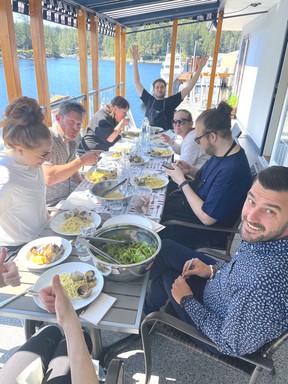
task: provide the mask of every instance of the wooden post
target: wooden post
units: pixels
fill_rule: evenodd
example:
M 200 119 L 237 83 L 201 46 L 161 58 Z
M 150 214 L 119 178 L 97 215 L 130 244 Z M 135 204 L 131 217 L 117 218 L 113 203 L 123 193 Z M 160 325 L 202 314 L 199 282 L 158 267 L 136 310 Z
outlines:
M 38 97 L 39 104 L 42 106 L 45 106 L 46 110 L 45 117 L 45 121 L 48 126 L 52 126 L 52 118 L 51 113 L 50 98 L 48 78 L 47 67 L 46 54 L 44 32 L 44 28 L 42 16 L 42 4 L 37 0 L 29 0 L 30 18 L 30 28 L 32 41 L 34 62 L 35 71 Z
M 121 39 L 121 83 L 125 83 L 124 84 L 120 89 L 120 93 L 122 97 L 125 97 L 126 93 L 126 32 L 125 28 L 122 28 Z
M 98 28 L 98 17 L 92 14 L 90 14 L 90 38 L 91 48 L 90 46 L 91 54 L 92 77 L 92 86 L 93 90 L 95 90 L 99 91 L 99 51 Z M 95 113 L 99 110 L 100 100 L 100 96 L 98 92 L 93 98 L 93 113 Z
M 120 78 L 121 69 L 120 54 L 121 34 L 121 28 L 118 24 L 116 27 L 115 46 L 115 82 L 118 86 L 118 88 L 116 88 L 116 96 L 119 96 L 120 94 L 120 90 L 119 86 L 121 77 Z
M 7 0 L 0 0 L 0 44 L 2 52 L 2 57 L 6 84 L 7 94 L 9 102 L 13 101 L 16 98 L 22 96 L 22 91 L 21 87 L 20 76 L 17 53 L 16 40 L 15 33 L 12 10 L 11 1 Z
M 88 74 L 88 67 L 87 48 L 87 44 L 86 21 L 86 11 L 83 9 L 79 9 L 77 17 L 78 17 L 78 38 L 79 54 L 80 72 L 80 76 L 81 94 L 85 94 L 87 98 L 82 101 L 83 106 L 86 110 L 86 114 L 83 122 L 83 126 L 82 128 L 84 132 L 89 122 L 89 107 Z
M 214 88 L 214 83 L 216 71 L 218 55 L 220 43 L 222 28 L 222 27 L 224 12 L 223 10 L 220 10 L 219 13 L 216 33 L 214 50 L 212 66 L 211 71 L 209 89 L 207 103 L 207 109 L 211 108 L 213 94 Z
M 176 19 L 173 20 L 172 39 L 171 49 L 170 64 L 170 72 L 169 77 L 168 92 L 168 96 L 170 96 L 172 95 L 173 87 L 174 73 L 175 57 L 176 48 L 177 36 L 178 20 Z

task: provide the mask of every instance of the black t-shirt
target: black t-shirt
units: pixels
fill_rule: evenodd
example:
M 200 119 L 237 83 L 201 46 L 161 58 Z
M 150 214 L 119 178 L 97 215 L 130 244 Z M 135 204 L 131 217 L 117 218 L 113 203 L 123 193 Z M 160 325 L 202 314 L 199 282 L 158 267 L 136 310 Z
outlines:
M 175 109 L 182 101 L 181 92 L 163 99 L 157 99 L 149 93 L 144 89 L 140 98 L 143 102 L 145 106 L 146 110 L 145 115 L 148 119 L 151 126 L 158 126 L 163 128 L 167 130 L 172 128 L 172 121 Z
M 93 116 L 87 128 L 86 133 L 80 142 L 79 149 L 87 151 L 92 150 L 102 150 L 107 151 L 112 146 L 121 138 L 120 135 L 112 142 L 108 142 L 107 139 L 113 132 L 118 123 L 117 123 L 115 119 L 110 116 L 104 109 L 101 109 Z

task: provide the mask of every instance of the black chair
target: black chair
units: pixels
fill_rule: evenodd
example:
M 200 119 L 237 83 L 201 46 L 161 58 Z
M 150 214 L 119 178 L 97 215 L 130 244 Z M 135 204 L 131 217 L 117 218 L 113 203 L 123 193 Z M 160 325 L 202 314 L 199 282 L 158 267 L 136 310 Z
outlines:
M 112 360 L 111 361 L 109 365 L 105 381 L 106 384 L 124 384 L 124 365 L 122 361 L 123 360 L 117 359 L 116 358 Z
M 231 247 L 234 240 L 236 234 L 239 233 L 239 226 L 241 222 L 241 214 L 237 219 L 233 226 L 234 227 L 229 228 L 225 227 L 213 227 L 200 224 L 192 223 L 179 220 L 168 220 L 162 223 L 164 226 L 173 225 L 182 226 L 187 228 L 191 228 L 203 230 L 207 230 L 217 232 L 227 232 L 227 238 L 225 243 L 221 245 L 215 246 L 209 246 L 209 248 L 202 247 L 197 249 L 197 251 L 205 253 L 215 258 L 225 260 L 227 261 L 231 259 Z M 250 168 L 252 178 L 254 181 L 260 171 L 258 164 L 254 163 Z
M 194 327 L 173 316 L 168 313 L 162 312 L 153 312 L 144 319 L 141 325 L 141 332 L 145 363 L 145 367 L 146 379 L 145 384 L 149 384 L 151 379 L 152 367 L 152 353 L 150 343 L 150 337 L 155 332 L 171 340 L 184 344 L 195 351 L 212 359 L 220 364 L 227 366 L 238 372 L 245 373 L 249 379 L 248 384 L 255 384 L 261 372 L 265 370 L 271 373 L 271 375 L 276 375 L 275 367 L 275 363 L 272 359 L 273 355 L 283 343 L 288 340 L 288 330 L 278 338 L 267 344 L 257 352 L 239 357 L 234 357 L 223 355 L 215 355 L 205 350 L 194 344 L 190 337 L 192 337 L 204 343 L 217 349 L 216 345 L 205 335 Z M 174 347 L 171 344 L 171 349 Z M 221 382 L 221 377 L 218 381 Z

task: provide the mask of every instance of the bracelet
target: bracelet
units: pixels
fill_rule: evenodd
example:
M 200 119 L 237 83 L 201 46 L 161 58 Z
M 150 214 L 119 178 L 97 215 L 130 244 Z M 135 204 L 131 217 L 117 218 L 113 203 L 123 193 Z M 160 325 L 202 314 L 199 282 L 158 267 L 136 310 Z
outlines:
M 188 184 L 190 183 L 186 180 L 184 181 L 179 185 L 178 184 L 178 188 L 182 191 L 183 187 L 187 184 Z
M 209 279 L 213 279 L 218 270 L 219 269 L 217 265 L 209 265 L 211 273 L 210 272 L 210 276 Z

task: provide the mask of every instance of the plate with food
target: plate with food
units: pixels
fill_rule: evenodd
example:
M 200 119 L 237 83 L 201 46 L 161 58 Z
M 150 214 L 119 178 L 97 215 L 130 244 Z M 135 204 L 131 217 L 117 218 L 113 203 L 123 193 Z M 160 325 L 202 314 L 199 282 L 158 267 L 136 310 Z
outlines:
M 22 247 L 18 253 L 18 258 L 21 264 L 25 265 L 28 269 L 39 270 L 49 268 L 55 266 L 59 264 L 69 257 L 72 250 L 72 246 L 70 241 L 60 237 L 54 236 L 39 238 L 28 243 Z
M 60 278 L 60 281 L 73 305 L 74 309 L 77 310 L 86 306 L 96 299 L 101 292 L 104 284 L 103 276 L 96 267 L 82 262 L 73 262 L 71 263 L 64 263 L 48 270 L 42 274 L 34 285 L 34 289 L 38 291 L 43 288 L 51 285 L 53 276 L 58 274 Z M 38 296 L 33 296 L 35 302 L 40 308 L 46 309 Z
M 153 148 L 148 151 L 148 154 L 153 157 L 168 157 L 173 155 L 173 151 L 171 149 L 163 148 Z
M 164 131 L 164 129 L 162 127 L 152 126 L 150 128 L 150 133 L 153 134 L 158 134 Z
M 133 141 L 138 141 L 140 133 L 140 130 L 136 131 L 129 130 L 131 131 L 122 131 L 120 134 L 122 138 L 123 139 L 125 140 L 135 142 Z
M 105 159 L 110 160 L 119 160 L 121 156 L 121 153 L 114 151 L 104 151 L 106 152 L 102 152 L 100 156 Z
M 127 214 L 123 214 L 121 215 L 115 216 L 111 218 L 104 222 L 103 227 L 102 225 L 103 228 L 109 226 L 123 224 L 133 224 L 143 226 L 152 229 L 152 223 L 146 218 L 139 215 Z
M 100 225 L 101 221 L 101 217 L 97 213 L 93 211 L 83 210 L 81 211 L 76 208 L 72 210 L 60 213 L 53 217 L 50 223 L 50 226 L 53 231 L 59 234 L 69 236 L 75 236 L 81 234 L 81 230 L 84 229 L 96 228 Z
M 157 174 L 145 174 L 138 177 L 134 177 L 134 183 L 139 186 L 143 187 L 147 187 L 153 189 L 159 189 L 164 187 L 168 184 L 169 180 L 166 176 Z
M 129 160 L 131 165 L 134 166 L 144 165 L 145 164 L 150 160 L 148 156 L 141 155 L 137 154 L 130 154 L 128 157 Z
M 116 169 L 110 170 L 103 170 L 101 169 L 97 170 L 97 169 L 91 172 L 87 172 L 85 175 L 85 179 L 88 181 L 92 183 L 96 183 L 107 180 L 114 179 L 117 177 L 117 171 Z

